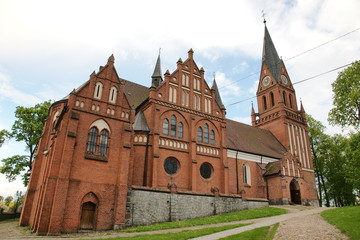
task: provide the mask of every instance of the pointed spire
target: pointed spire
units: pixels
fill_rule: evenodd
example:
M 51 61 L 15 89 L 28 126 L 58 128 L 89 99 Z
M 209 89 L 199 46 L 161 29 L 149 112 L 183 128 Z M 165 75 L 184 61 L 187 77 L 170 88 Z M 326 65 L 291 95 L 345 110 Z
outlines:
M 158 87 L 161 83 L 163 81 L 161 68 L 160 51 L 159 49 L 159 54 L 157 60 L 154 71 L 152 75 L 152 86 L 154 87 Z
M 265 23 L 265 29 L 263 47 L 262 60 L 263 62 L 267 67 L 277 82 L 279 82 L 281 65 L 281 59 L 280 59 L 272 40 L 266 25 Z
M 222 102 L 221 97 L 219 93 L 219 92 L 216 82 L 215 78 L 215 74 L 214 72 L 214 77 L 213 84 L 211 88 L 211 90 L 214 90 L 215 92 L 215 99 L 216 103 L 220 106 L 221 109 L 225 109 L 225 107 Z
M 110 62 L 114 63 L 115 59 L 113 54 L 108 58 L 108 62 Z
M 255 115 L 255 110 L 254 109 L 253 102 L 251 102 L 252 107 L 251 112 L 251 116 Z

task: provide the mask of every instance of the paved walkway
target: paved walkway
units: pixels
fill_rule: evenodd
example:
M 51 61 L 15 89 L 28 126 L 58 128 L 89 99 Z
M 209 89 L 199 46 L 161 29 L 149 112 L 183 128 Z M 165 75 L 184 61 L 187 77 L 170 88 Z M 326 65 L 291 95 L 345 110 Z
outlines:
M 224 237 L 240 233 L 249 230 L 265 226 L 269 226 L 279 222 L 281 223 L 275 237 L 276 240 L 299 239 L 305 240 L 324 239 L 329 240 L 348 239 L 335 228 L 320 217 L 318 214 L 328 208 L 318 208 L 298 206 L 281 206 L 279 207 L 288 209 L 290 213 L 278 216 L 256 219 L 233 222 L 191 227 L 183 228 L 162 230 L 149 232 L 129 233 L 124 233 L 116 231 L 107 231 L 83 233 L 65 234 L 57 236 L 38 236 L 33 234 L 26 228 L 17 227 L 17 223 L 15 222 L 0 223 L 0 239 L 7 240 L 38 239 L 36 240 L 55 240 L 66 239 L 73 240 L 84 239 L 120 237 L 162 233 L 177 232 L 185 230 L 192 230 L 220 226 L 247 223 L 253 223 L 252 225 L 236 228 L 205 236 L 195 239 L 202 239 L 207 240 L 224 238 Z

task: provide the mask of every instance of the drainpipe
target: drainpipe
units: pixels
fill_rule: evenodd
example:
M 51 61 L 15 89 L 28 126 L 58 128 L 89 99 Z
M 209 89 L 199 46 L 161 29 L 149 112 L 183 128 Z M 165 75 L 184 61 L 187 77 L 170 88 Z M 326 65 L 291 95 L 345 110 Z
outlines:
M 239 184 L 238 168 L 238 151 L 236 151 L 236 179 L 237 193 L 238 194 L 240 193 Z
M 147 176 L 148 160 L 148 155 L 149 139 L 149 132 L 147 132 L 147 139 L 146 144 L 144 164 L 143 182 L 143 186 L 146 186 L 147 184 Z

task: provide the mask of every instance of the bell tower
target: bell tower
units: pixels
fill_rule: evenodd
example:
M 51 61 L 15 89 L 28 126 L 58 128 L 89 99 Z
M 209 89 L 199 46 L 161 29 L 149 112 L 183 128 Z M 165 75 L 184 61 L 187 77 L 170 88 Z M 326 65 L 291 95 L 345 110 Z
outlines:
M 279 57 L 266 25 L 266 21 L 264 21 L 265 25 L 261 70 L 257 93 L 258 113 L 252 108 L 252 125 L 264 129 L 270 130 L 287 149 L 292 154 L 297 157 L 303 168 L 313 168 L 310 151 L 309 138 L 307 132 L 306 115 L 302 103 L 299 111 L 298 109 L 296 96 L 291 79 L 287 71 L 283 60 Z

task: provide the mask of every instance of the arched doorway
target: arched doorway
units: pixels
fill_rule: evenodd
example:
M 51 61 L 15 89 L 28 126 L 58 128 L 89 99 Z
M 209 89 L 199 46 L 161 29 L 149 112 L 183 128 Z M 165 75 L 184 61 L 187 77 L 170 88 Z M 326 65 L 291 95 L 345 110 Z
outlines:
M 295 180 L 292 180 L 290 184 L 290 188 L 291 202 L 295 204 L 301 204 L 301 196 L 299 183 Z
M 81 218 L 80 221 L 80 229 L 87 230 L 93 230 L 94 228 L 94 220 L 95 216 L 96 204 L 95 204 L 91 202 L 86 202 L 82 204 Z

